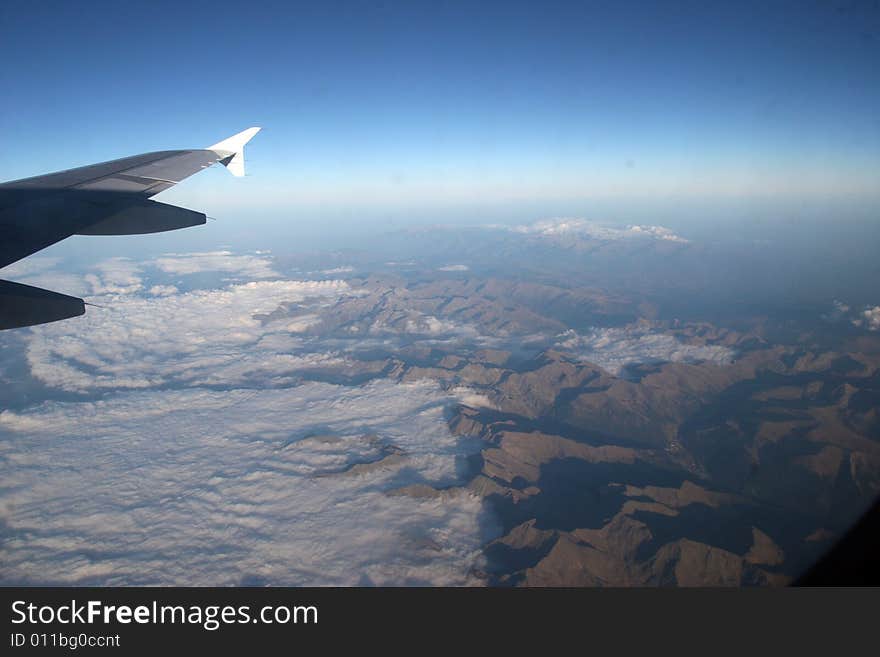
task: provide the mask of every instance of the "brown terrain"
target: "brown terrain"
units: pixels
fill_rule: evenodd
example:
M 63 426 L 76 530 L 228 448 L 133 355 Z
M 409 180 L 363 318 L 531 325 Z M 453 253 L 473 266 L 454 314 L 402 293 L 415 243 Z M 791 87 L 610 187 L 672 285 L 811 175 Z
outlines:
M 828 547 L 880 491 L 880 337 L 871 334 L 830 344 L 810 330 L 783 330 L 763 317 L 738 322 L 735 330 L 710 323 L 655 319 L 662 309 L 639 298 L 586 287 L 566 287 L 495 279 L 457 278 L 428 282 L 376 277 L 351 281 L 357 293 L 322 311 L 315 334 L 377 339 L 376 347 L 353 350 L 349 366 L 311 374 L 352 381 L 380 375 L 406 381 L 429 378 L 449 389 L 466 386 L 483 401 L 450 410 L 449 427 L 464 440 L 482 440 L 479 455 L 469 463 L 466 490 L 482 497 L 501 523 L 501 535 L 486 546 L 488 584 L 535 586 L 654 585 L 781 585 L 789 582 Z M 736 354 L 728 365 L 705 362 L 660 362 L 641 365 L 623 378 L 555 347 L 553 338 L 568 329 L 615 323 L 670 336 L 687 345 L 722 345 Z M 396 490 L 395 495 L 440 496 L 446 493 L 421 484 Z M 392 449 L 380 459 L 400 458 Z

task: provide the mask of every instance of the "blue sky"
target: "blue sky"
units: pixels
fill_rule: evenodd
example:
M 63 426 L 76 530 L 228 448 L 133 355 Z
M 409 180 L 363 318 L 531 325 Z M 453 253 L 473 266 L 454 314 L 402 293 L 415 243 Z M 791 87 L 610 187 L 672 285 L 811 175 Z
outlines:
M 506 207 L 537 215 L 645 208 L 666 204 L 746 203 L 750 209 L 811 201 L 876 208 L 880 184 L 880 7 L 876 2 L 716 3 L 399 2 L 299 3 L 59 3 L 7 0 L 0 5 L 3 105 L 0 115 L 0 180 L 11 179 L 151 150 L 205 146 L 253 124 L 264 126 L 249 152 L 249 178 L 237 182 L 217 170 L 195 177 L 164 196 L 169 200 L 216 212 L 255 214 L 387 212 L 439 219 L 467 207 L 502 213 Z

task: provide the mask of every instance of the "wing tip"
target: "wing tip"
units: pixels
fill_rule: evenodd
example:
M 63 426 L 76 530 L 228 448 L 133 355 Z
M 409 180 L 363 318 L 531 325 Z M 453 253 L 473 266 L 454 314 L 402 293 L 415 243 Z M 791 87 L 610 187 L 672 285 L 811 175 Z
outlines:
M 209 146 L 207 150 L 212 150 L 216 152 L 224 152 L 230 154 L 241 152 L 243 148 L 261 129 L 261 127 L 255 126 L 242 131 L 215 144 Z
M 211 146 L 207 149 L 215 152 L 222 158 L 220 161 L 234 176 L 241 177 L 245 175 L 244 164 L 244 147 L 262 128 L 255 126 L 249 128 L 234 135 Z

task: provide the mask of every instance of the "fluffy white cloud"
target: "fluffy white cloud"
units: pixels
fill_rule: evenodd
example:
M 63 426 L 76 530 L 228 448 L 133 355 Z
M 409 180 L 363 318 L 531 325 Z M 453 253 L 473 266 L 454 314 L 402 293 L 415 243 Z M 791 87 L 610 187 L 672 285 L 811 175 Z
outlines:
M 312 315 L 292 319 L 284 316 L 272 322 L 269 315 L 284 303 L 308 301 L 315 305 L 337 298 L 349 289 L 345 281 L 323 281 L 257 281 L 216 290 L 203 290 L 153 297 L 134 295 L 111 297 L 104 308 L 94 309 L 74 320 L 35 327 L 29 336 L 26 356 L 33 376 L 50 386 L 76 392 L 89 392 L 103 389 L 142 388 L 172 385 L 235 385 L 255 380 L 267 383 L 274 377 L 285 377 L 302 368 L 329 364 L 340 360 L 331 354 L 317 353 L 295 354 L 264 347 L 268 335 L 303 331 L 317 319 Z
M 240 255 L 227 251 L 174 254 L 167 254 L 156 259 L 152 264 L 159 269 L 167 273 L 181 275 L 209 272 L 223 272 L 231 274 L 243 279 L 257 279 L 276 278 L 280 275 L 273 269 L 271 257 L 267 253 L 263 252 L 253 255 L 244 254 Z
M 127 258 L 110 258 L 91 265 L 80 274 L 57 269 L 62 259 L 51 257 L 35 257 L 20 261 L 3 270 L 3 277 L 31 285 L 78 296 L 97 295 L 123 295 L 136 293 L 143 289 L 142 265 Z
M 486 408 L 498 410 L 497 406 L 485 395 L 474 391 L 469 388 L 462 386 L 451 389 L 451 394 L 455 395 L 460 403 L 471 408 Z
M 709 361 L 721 364 L 726 364 L 731 362 L 735 354 L 730 348 L 718 345 L 699 345 L 683 343 L 671 335 L 655 332 L 643 326 L 630 326 L 619 328 L 596 328 L 585 334 L 579 334 L 571 329 L 558 337 L 557 348 L 571 353 L 579 359 L 593 363 L 618 376 L 627 366 L 637 364 L 667 362 L 692 362 Z
M 355 271 L 354 267 L 350 266 L 341 266 L 337 267 L 323 270 L 320 272 L 324 275 L 336 275 L 348 273 Z
M 459 489 L 437 497 L 417 498 L 387 494 L 412 482 L 446 486 L 459 483 L 455 461 L 462 448 L 445 423 L 443 408 L 456 399 L 431 382 L 399 384 L 382 379 L 358 388 L 311 383 L 287 389 L 212 391 L 202 389 L 126 392 L 96 402 L 49 402 L 22 412 L 0 414 L 0 460 L 4 474 L 0 501 L 6 532 L 0 563 L 0 580 L 5 583 L 126 585 L 130 584 L 225 585 L 262 582 L 283 585 L 425 584 L 458 585 L 478 583 L 472 571 L 482 563 L 481 546 L 496 533 L 479 498 Z
M 865 309 L 862 313 L 862 321 L 868 330 L 876 331 L 880 330 L 880 306 L 873 306 Z
M 648 239 L 684 243 L 688 241 L 674 233 L 671 229 L 662 226 L 644 225 L 632 225 L 621 227 L 609 225 L 577 218 L 556 218 L 539 221 L 529 225 L 516 226 L 510 229 L 516 232 L 550 238 L 573 237 L 584 239 L 607 240 Z
M 2 269 L 4 278 L 12 278 L 19 279 L 50 271 L 54 269 L 60 263 L 62 259 L 57 257 L 39 256 L 32 256 L 7 266 Z
M 126 258 L 111 258 L 100 262 L 92 267 L 93 273 L 89 273 L 84 276 L 84 280 L 91 286 L 91 295 L 103 295 L 112 294 L 119 295 L 132 294 L 139 291 L 143 288 L 142 269 L 138 263 Z
M 18 276 L 4 269 L 1 274 L 4 279 L 13 280 L 20 283 L 79 297 L 83 297 L 92 293 L 93 286 L 85 279 L 84 275 L 57 271 L 48 271 L 25 276 Z
M 822 315 L 823 319 L 834 322 L 841 321 L 849 321 L 852 325 L 866 329 L 870 331 L 876 331 L 880 330 L 880 306 L 866 306 L 862 310 L 854 309 L 849 305 L 838 300 L 834 300 L 831 311 Z
M 470 324 L 457 322 L 447 319 L 440 319 L 434 316 L 414 312 L 406 320 L 403 331 L 408 334 L 436 336 L 445 335 L 452 337 L 461 337 L 478 338 L 480 334 L 476 327 Z
M 3 268 L 0 277 L 18 282 L 75 296 L 83 296 L 93 293 L 95 283 L 102 287 L 101 277 L 94 273 L 91 274 L 91 281 L 86 278 L 86 273 L 75 273 L 57 269 L 63 259 L 57 257 L 33 256 Z
M 180 293 L 179 290 L 176 286 L 170 285 L 154 285 L 149 289 L 149 293 L 154 296 L 168 296 Z
M 451 272 L 460 272 L 469 271 L 469 266 L 462 264 L 453 264 L 444 266 L 438 268 L 438 271 Z
M 822 315 L 823 319 L 833 322 L 839 321 L 847 317 L 850 311 L 850 305 L 838 300 L 833 300 L 832 305 L 832 309 L 827 313 Z

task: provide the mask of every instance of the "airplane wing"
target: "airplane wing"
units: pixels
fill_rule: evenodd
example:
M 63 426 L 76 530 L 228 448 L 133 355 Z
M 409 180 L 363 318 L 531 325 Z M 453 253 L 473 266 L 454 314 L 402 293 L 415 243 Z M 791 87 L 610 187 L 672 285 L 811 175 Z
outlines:
M 151 197 L 215 163 L 221 163 L 235 176 L 244 176 L 244 146 L 261 128 L 252 127 L 205 149 L 160 151 L 0 184 L 0 269 L 72 235 L 122 235 L 160 232 L 204 224 L 207 219 L 204 213 L 152 201 Z M 0 281 L 0 329 L 21 327 L 81 315 L 85 312 L 82 299 L 6 281 Z

